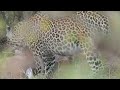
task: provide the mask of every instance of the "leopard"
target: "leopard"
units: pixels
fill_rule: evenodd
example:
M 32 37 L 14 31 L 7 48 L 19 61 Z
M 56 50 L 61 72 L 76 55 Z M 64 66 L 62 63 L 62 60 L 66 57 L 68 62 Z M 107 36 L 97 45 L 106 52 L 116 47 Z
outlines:
M 100 58 L 101 54 L 99 52 L 96 48 L 94 41 L 97 38 L 95 37 L 99 37 L 103 38 L 103 36 L 107 36 L 110 32 L 109 21 L 108 17 L 96 11 L 77 11 L 77 12 L 70 16 L 60 17 L 54 19 L 46 15 L 40 14 L 42 13 L 37 13 L 29 18 L 22 21 L 18 23 L 7 31 L 7 35 L 8 41 L 14 48 L 25 47 L 23 48 L 28 47 L 31 51 L 33 55 L 36 66 L 37 67 L 32 69 L 32 70 L 34 74 L 32 75 L 38 75 L 36 74 L 41 73 L 47 78 L 51 78 L 54 72 L 55 72 L 58 65 L 58 56 L 66 56 L 71 57 L 76 54 L 78 53 L 82 53 L 85 57 L 88 64 L 93 72 L 98 72 L 102 69 L 104 69 L 104 64 L 103 64 L 101 59 Z

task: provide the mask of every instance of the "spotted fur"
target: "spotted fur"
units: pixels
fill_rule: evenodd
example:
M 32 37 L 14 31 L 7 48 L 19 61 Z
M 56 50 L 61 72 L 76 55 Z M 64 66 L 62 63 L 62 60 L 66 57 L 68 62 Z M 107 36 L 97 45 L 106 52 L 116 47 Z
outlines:
M 57 67 L 56 57 L 57 55 L 64 56 L 72 56 L 76 54 L 77 53 L 82 53 L 86 56 L 86 60 L 87 60 L 92 71 L 97 72 L 101 69 L 103 68 L 103 66 L 102 62 L 99 57 L 101 55 L 97 52 L 96 47 L 94 44 L 94 38 L 99 35 L 100 37 L 101 35 L 101 33 L 105 35 L 107 35 L 109 33 L 109 29 L 108 18 L 105 16 L 97 12 L 91 11 L 80 11 L 75 14 L 71 16 L 68 16 L 55 19 L 51 18 L 45 16 L 40 14 L 36 14 L 27 20 L 25 20 L 19 23 L 13 27 L 7 35 L 12 44 L 16 46 L 16 45 L 25 47 L 29 47 L 29 48 L 33 53 L 34 59 L 36 64 L 36 68 L 32 70 L 35 71 L 37 71 L 36 75 L 39 72 L 43 73 L 47 78 L 51 77 L 50 74 L 50 73 L 54 71 L 55 67 Z

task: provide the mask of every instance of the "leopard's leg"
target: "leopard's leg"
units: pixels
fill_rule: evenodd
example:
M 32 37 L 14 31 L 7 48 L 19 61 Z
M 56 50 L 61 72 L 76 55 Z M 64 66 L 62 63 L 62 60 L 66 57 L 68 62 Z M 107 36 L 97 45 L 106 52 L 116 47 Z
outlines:
M 34 54 L 35 67 L 34 69 L 33 67 L 33 72 L 34 76 L 40 73 L 43 75 L 44 67 L 44 63 L 41 57 L 39 56 L 35 56 Z
M 45 51 L 45 47 L 44 50 L 40 50 L 38 55 L 38 53 L 36 53 L 34 54 L 34 58 L 36 65 L 37 66 L 33 69 L 34 75 L 36 75 L 40 73 L 44 76 L 46 77 L 44 78 L 52 78 L 53 74 L 56 69 L 58 65 L 58 62 L 56 60 L 56 56 L 51 53 L 50 51 L 46 50 Z
M 104 69 L 104 67 L 101 59 L 100 58 L 100 53 L 96 52 L 96 50 L 89 50 L 91 51 L 87 51 L 85 54 L 87 61 L 93 72 L 96 73 L 103 69 Z
M 43 75 L 44 68 L 44 64 L 43 61 L 40 56 L 34 55 L 33 56 L 35 64 L 35 66 L 33 67 L 29 67 L 25 72 L 26 77 L 29 79 L 30 79 L 38 75 L 39 73 L 42 77 L 40 78 L 43 78 L 44 73 Z
M 100 53 L 97 51 L 93 41 L 90 37 L 84 37 L 84 39 L 82 38 L 80 39 L 80 43 L 81 49 L 82 49 L 88 63 L 92 71 L 95 73 L 99 72 L 99 71 L 104 69 L 103 63 L 101 59 L 100 60 L 101 56 L 100 58 Z
M 96 49 L 92 49 L 92 50 L 89 51 L 89 49 L 85 54 L 85 56 L 88 63 L 91 68 L 91 69 L 93 72 L 88 75 L 88 78 L 94 78 L 100 74 L 103 73 L 104 67 L 103 61 L 101 59 L 101 55 Z M 102 74 L 102 76 L 103 76 L 103 75 Z
M 48 51 L 46 52 L 48 53 L 44 53 L 42 57 L 44 64 L 44 75 L 45 75 L 47 79 L 52 78 L 54 73 L 58 66 L 58 62 L 56 60 L 56 56 L 51 53 Z

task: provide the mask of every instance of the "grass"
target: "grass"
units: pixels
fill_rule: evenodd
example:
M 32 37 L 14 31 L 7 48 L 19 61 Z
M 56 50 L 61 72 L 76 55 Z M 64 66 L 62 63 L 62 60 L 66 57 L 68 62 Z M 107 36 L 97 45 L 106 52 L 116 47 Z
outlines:
M 4 66 L 6 62 L 8 57 L 12 56 L 12 52 L 11 54 L 9 49 L 6 49 L 1 52 L 0 53 L 0 69 Z
M 85 60 L 84 56 L 80 55 L 80 56 L 75 57 L 73 62 L 71 63 L 67 61 L 60 61 L 63 62 L 59 64 L 58 68 L 53 77 L 53 79 L 95 79 L 93 78 L 98 79 L 105 79 L 109 78 L 107 69 L 106 71 L 102 71 L 99 73 L 94 75 L 94 73 L 93 73 L 88 65 L 87 61 Z M 34 79 L 38 79 L 42 77 L 43 76 L 39 75 L 35 77 L 32 78 Z

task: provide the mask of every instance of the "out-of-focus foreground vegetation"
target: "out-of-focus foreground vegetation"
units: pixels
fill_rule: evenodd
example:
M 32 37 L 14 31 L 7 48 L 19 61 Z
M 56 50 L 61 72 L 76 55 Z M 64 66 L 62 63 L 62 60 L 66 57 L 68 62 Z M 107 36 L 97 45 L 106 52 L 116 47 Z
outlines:
M 68 79 L 88 78 L 98 78 L 96 79 L 105 78 L 110 78 L 108 79 L 116 78 L 120 78 L 120 12 L 115 11 L 117 12 L 111 11 L 113 12 L 107 11 L 109 12 L 99 12 L 108 16 L 110 20 L 110 23 L 112 32 L 112 36 L 110 36 L 110 39 L 104 40 L 100 43 L 100 45 L 99 49 L 102 55 L 101 60 L 102 58 L 104 62 L 106 67 L 105 70 L 96 75 L 93 75 L 92 72 L 91 72 L 86 60 L 85 59 L 82 55 L 77 55 L 75 56 L 73 61 L 71 62 L 67 61 L 69 60 L 64 60 L 67 58 L 62 58 L 64 59 L 60 61 L 58 69 L 55 74 L 54 77 L 55 78 Z M 17 71 L 17 75 L 22 73 L 25 71 L 19 70 L 21 65 L 22 68 L 22 65 L 24 66 L 24 67 L 23 70 L 25 68 L 25 64 L 27 65 L 28 65 L 28 62 L 31 66 L 30 62 L 32 61 L 26 59 L 30 59 L 24 56 L 12 58 L 15 60 L 9 59 L 7 59 L 15 56 L 11 53 L 10 52 L 9 48 L 6 48 L 6 43 L 5 45 L 4 38 L 5 38 L 7 25 L 9 26 L 13 26 L 20 21 L 24 20 L 24 19 L 28 18 L 36 13 L 36 11 L 0 11 L 0 78 L 4 75 L 5 71 L 8 72 L 8 71 L 12 73 L 16 74 Z M 55 18 L 58 17 L 68 15 L 70 15 L 75 12 L 72 11 L 70 12 L 60 11 L 62 12 L 53 12 L 41 11 L 41 13 L 46 14 Z M 11 66 L 15 66 L 12 68 L 17 68 L 16 71 L 14 70 L 7 70 L 7 68 L 13 67 Z M 16 64 L 14 65 L 11 62 L 15 61 L 14 62 L 16 61 Z M 36 77 L 34 78 L 40 78 L 38 77 L 40 76 Z M 24 65 L 22 64 L 21 64 L 22 63 L 24 63 Z M 19 62 L 20 60 L 21 62 Z M 29 55 L 28 56 L 29 58 Z

